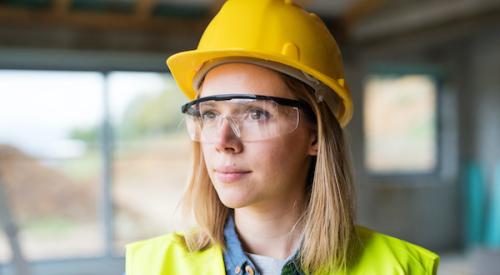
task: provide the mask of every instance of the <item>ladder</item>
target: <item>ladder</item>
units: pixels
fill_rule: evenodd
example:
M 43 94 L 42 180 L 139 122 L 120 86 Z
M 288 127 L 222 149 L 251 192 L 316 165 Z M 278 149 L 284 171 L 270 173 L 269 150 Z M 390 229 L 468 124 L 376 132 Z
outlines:
M 18 229 L 10 211 L 9 205 L 4 185 L 0 174 L 0 224 L 4 231 L 6 235 L 10 245 L 12 252 L 12 259 L 14 263 L 16 274 L 21 275 L 30 275 L 31 273 L 28 265 L 26 261 L 23 256 L 22 252 L 17 236 Z

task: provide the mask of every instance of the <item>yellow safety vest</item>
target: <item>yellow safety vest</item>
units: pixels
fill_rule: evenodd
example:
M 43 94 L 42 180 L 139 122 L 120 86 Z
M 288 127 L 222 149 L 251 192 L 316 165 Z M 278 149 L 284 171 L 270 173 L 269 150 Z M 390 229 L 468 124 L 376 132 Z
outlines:
M 221 275 L 225 274 L 225 267 L 221 248 L 215 245 L 202 251 L 194 252 L 189 252 L 186 247 L 183 236 L 177 232 L 163 236 L 130 244 L 126 247 L 126 275 L 169 275 L 173 274 L 188 275 L 194 274 Z M 345 273 L 349 275 L 390 275 L 399 274 L 422 275 L 432 275 L 436 274 L 439 261 L 439 256 L 419 246 L 358 226 L 357 230 L 362 243 L 362 247 L 356 261 Z

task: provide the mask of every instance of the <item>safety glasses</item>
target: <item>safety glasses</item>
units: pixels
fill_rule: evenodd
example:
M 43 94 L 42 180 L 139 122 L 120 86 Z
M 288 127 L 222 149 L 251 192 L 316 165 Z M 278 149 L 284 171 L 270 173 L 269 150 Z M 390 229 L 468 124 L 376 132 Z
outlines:
M 183 105 L 181 110 L 185 117 L 186 125 L 189 135 L 192 140 L 204 143 L 214 143 L 218 141 L 222 135 L 232 134 L 237 137 L 242 141 L 249 142 L 270 139 L 288 134 L 294 131 L 299 125 L 301 109 L 306 114 L 311 115 L 312 111 L 306 102 L 302 101 L 284 98 L 249 94 L 225 94 L 199 98 Z

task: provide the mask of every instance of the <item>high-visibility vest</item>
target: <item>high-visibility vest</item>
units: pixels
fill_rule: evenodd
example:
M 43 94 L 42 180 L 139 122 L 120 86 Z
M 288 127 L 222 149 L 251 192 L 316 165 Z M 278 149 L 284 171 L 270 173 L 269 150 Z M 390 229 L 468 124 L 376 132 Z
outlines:
M 169 275 L 173 274 L 188 275 L 194 274 L 221 275 L 226 274 L 222 251 L 220 246 L 214 245 L 201 251 L 189 252 L 185 244 L 183 235 L 177 232 L 147 240 L 141 241 L 127 245 L 126 252 L 126 275 Z M 436 274 L 440 256 L 426 249 L 399 239 L 375 232 L 363 227 L 356 227 L 363 247 L 356 256 L 356 261 L 343 273 L 349 275 L 392 275 L 397 274 L 424 275 L 432 275 Z

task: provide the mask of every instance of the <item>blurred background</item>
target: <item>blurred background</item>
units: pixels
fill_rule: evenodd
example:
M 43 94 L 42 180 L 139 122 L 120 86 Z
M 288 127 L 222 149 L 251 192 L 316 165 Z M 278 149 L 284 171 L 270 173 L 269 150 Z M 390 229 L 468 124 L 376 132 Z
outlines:
M 172 53 L 195 48 L 205 26 L 224 1 L 216 0 L 0 0 L 0 275 L 121 274 L 124 270 L 124 244 L 179 229 L 184 222 L 178 207 L 189 167 L 190 147 L 180 116 L 180 105 L 186 100 L 170 75 L 164 61 Z M 296 2 L 321 16 L 337 40 L 344 54 L 347 80 L 354 98 L 355 115 L 346 130 L 352 153 L 358 193 L 358 222 L 373 229 L 410 241 L 438 252 L 442 257 L 439 274 L 500 274 L 500 0 L 334 0 L 308 0 Z

